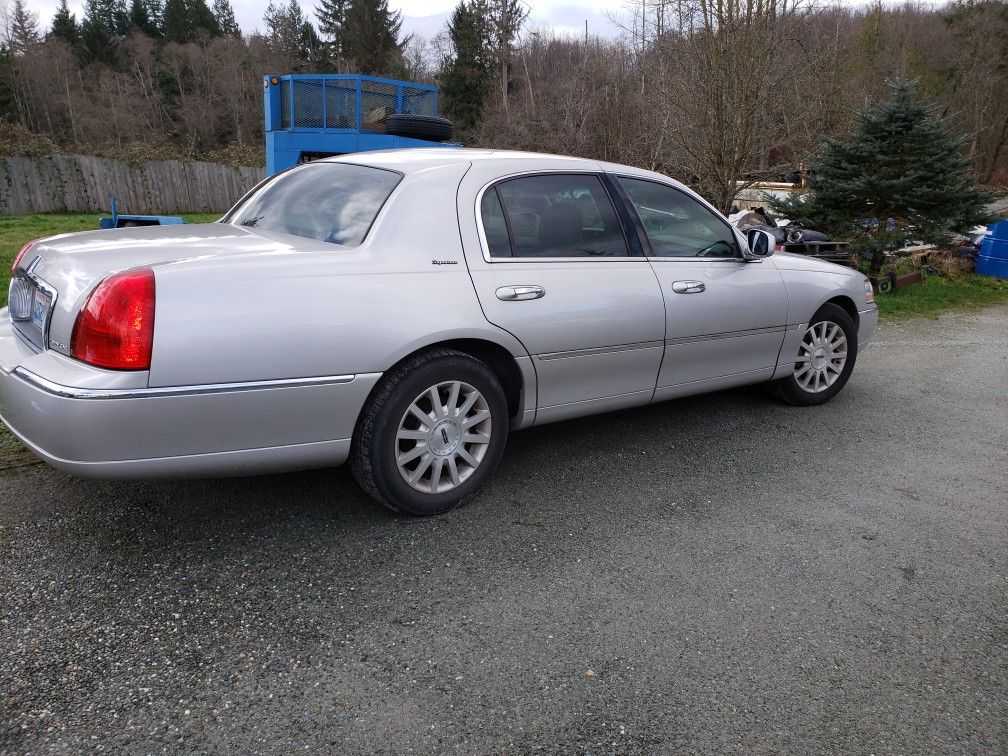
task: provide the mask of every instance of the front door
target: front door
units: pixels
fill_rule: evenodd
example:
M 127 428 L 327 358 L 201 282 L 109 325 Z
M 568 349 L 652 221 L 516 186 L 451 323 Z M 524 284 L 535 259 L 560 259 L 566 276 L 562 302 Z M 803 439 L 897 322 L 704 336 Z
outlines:
M 650 402 L 663 353 L 665 314 L 661 290 L 651 266 L 641 254 L 632 254 L 627 235 L 601 177 L 595 172 L 564 172 L 519 174 L 494 182 L 490 166 L 474 163 L 459 192 L 460 218 L 464 226 L 473 217 L 480 246 L 466 245 L 466 254 L 478 298 L 488 320 L 517 336 L 532 357 L 538 379 L 537 424 L 572 416 Z
M 787 321 L 787 297 L 782 277 L 770 262 L 743 260 L 740 251 L 740 240 L 725 220 L 711 209 L 676 187 L 642 178 L 622 177 L 618 180 L 638 214 L 649 246 L 648 256 L 662 287 L 666 309 L 666 349 L 656 388 L 656 399 L 770 379 L 776 364 Z

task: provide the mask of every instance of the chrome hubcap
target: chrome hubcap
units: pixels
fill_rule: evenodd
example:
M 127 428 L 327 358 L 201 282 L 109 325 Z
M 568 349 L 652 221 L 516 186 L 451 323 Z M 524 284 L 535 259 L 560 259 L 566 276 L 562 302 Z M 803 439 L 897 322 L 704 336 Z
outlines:
M 834 384 L 844 369 L 847 357 L 847 340 L 843 330 L 838 324 L 829 321 L 811 324 L 804 335 L 795 364 L 794 376 L 799 385 L 806 391 L 813 393 L 822 392 Z
M 461 381 L 449 381 L 432 386 L 415 398 L 401 418 L 396 436 L 396 458 L 399 472 L 411 487 L 424 493 L 444 493 L 460 485 L 472 475 L 485 457 L 491 437 L 492 428 L 490 408 L 485 398 L 475 387 Z

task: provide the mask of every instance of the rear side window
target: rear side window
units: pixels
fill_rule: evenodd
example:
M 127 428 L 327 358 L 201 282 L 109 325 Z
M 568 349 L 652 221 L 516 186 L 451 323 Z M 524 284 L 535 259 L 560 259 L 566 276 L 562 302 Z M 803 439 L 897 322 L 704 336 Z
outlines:
M 511 251 L 507 225 L 499 198 L 495 188 L 491 188 L 484 193 L 481 205 L 481 215 L 488 248 L 492 257 L 501 257 L 510 256 Z
M 739 255 L 734 235 L 727 223 L 705 206 L 688 195 L 674 188 L 651 181 L 621 177 L 620 181 L 630 198 L 646 230 L 654 257 L 690 257 L 735 258 Z
M 399 173 L 382 169 L 348 164 L 318 162 L 300 166 L 282 174 L 259 189 L 234 210 L 226 220 L 231 224 L 287 234 L 345 246 L 357 246 L 362 242 L 380 210 L 402 177 Z
M 608 194 L 597 175 L 545 174 L 505 180 L 484 194 L 481 213 L 491 256 L 506 256 L 509 250 L 514 257 L 574 257 L 625 256 L 629 254 L 621 225 Z M 495 215 L 501 209 L 507 218 L 502 230 L 509 237 L 501 237 L 501 219 Z

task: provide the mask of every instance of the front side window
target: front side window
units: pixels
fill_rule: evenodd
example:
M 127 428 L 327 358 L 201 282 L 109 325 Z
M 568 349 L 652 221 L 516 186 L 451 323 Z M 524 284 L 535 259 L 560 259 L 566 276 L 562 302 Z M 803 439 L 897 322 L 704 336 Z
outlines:
M 628 256 L 628 250 L 621 225 L 608 195 L 600 179 L 593 175 L 544 174 L 506 180 L 484 194 L 481 211 L 484 228 L 492 256 L 537 257 L 577 257 Z M 503 228 L 508 235 L 509 249 L 504 247 L 501 219 L 496 216 L 499 206 L 507 216 Z
M 350 164 L 318 162 L 297 167 L 280 175 L 257 190 L 229 215 L 225 222 L 235 225 L 288 234 L 344 246 L 356 246 L 361 243 L 388 197 L 402 178 L 401 174 L 387 170 Z
M 653 257 L 690 257 L 737 258 L 739 254 L 734 234 L 725 222 L 708 208 L 685 193 L 671 187 L 650 181 L 620 177 L 619 181 L 625 189 L 638 213 L 649 239 Z

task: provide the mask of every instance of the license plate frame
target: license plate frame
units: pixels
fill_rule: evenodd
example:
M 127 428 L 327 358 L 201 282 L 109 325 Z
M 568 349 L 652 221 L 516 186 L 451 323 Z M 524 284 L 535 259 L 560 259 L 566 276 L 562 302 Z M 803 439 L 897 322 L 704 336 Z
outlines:
M 30 322 L 44 335 L 53 303 L 53 298 L 51 294 L 36 286 L 32 301 L 30 313 Z

